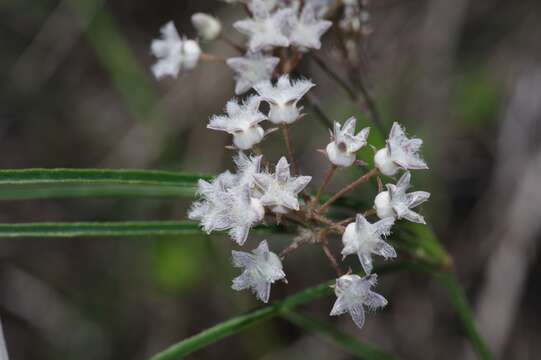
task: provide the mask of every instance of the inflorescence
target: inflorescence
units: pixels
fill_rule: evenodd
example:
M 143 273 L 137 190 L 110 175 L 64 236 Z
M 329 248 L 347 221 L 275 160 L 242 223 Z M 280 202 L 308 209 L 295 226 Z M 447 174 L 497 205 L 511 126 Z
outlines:
M 253 227 L 264 222 L 288 223 L 298 227 L 298 234 L 279 255 L 271 251 L 265 239 L 252 252 L 232 251 L 233 265 L 243 270 L 233 281 L 232 288 L 237 291 L 251 289 L 258 299 L 266 303 L 269 299 L 271 284 L 279 280 L 286 282 L 282 261 L 300 245 L 311 244 L 320 245 L 338 275 L 333 287 L 337 298 L 329 315 L 349 313 L 356 325 L 362 328 L 365 317 L 364 306 L 373 309 L 384 307 L 388 300 L 371 290 L 377 284 L 377 275 L 373 273 L 373 255 L 392 260 L 398 256 L 395 250 L 385 239 L 397 221 L 403 220 L 425 224 L 424 217 L 412 210 L 428 199 L 430 194 L 423 191 L 407 192 L 411 179 L 410 170 L 429 169 L 419 152 L 423 140 L 408 137 L 399 122 L 393 124 L 384 147 L 375 151 L 373 168 L 347 186 L 331 195 L 326 202 L 322 202 L 322 195 L 336 170 L 367 165 L 358 160 L 358 152 L 368 145 L 370 128 L 366 127 L 356 133 L 356 119 L 352 116 L 342 124 L 335 122 L 324 153 L 331 165 L 316 193 L 306 190 L 313 177 L 299 174 L 294 160 L 293 147 L 288 128 L 304 116 L 300 102 L 315 85 L 311 80 L 290 75 L 303 56 L 322 47 L 321 38 L 333 25 L 329 17 L 338 4 L 344 5 L 342 13 L 336 21 L 337 27 L 348 34 L 357 31 L 366 34 L 368 14 L 353 1 L 314 0 L 310 1 L 272 0 L 225 0 L 229 3 L 243 3 L 250 16 L 234 23 L 233 27 L 245 36 L 246 43 L 238 45 L 224 36 L 221 22 L 211 15 L 199 13 L 193 15 L 192 22 L 198 34 L 198 39 L 192 40 L 179 35 L 173 23 L 169 22 L 161 28 L 162 38 L 152 41 L 151 52 L 159 61 L 151 68 L 157 79 L 166 76 L 178 77 L 179 72 L 193 69 L 201 60 L 220 61 L 219 57 L 203 53 L 200 42 L 222 39 L 243 53 L 239 56 L 221 60 L 232 70 L 236 85 L 234 91 L 241 99 L 234 98 L 227 102 L 224 114 L 212 116 L 207 125 L 209 129 L 228 133 L 233 137 L 230 147 L 238 151 L 233 159 L 237 169 L 235 174 L 227 170 L 211 181 L 199 180 L 196 200 L 188 213 L 190 219 L 199 221 L 205 232 L 227 231 L 232 240 L 241 246 L 245 244 Z M 373 208 L 361 211 L 353 218 L 339 220 L 327 218 L 326 212 L 334 202 L 357 186 L 381 175 L 394 176 L 401 173 L 395 184 L 380 185 Z M 329 234 L 342 235 L 342 256 L 356 255 L 364 272 L 364 278 L 348 271 L 344 274 L 328 246 Z M 285 155 L 273 166 L 263 158 L 260 143 L 278 128 L 282 131 L 286 145 Z

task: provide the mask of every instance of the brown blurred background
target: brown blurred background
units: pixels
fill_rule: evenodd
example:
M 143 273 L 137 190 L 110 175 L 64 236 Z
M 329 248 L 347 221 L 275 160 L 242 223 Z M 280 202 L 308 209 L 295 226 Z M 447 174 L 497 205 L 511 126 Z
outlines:
M 541 286 L 536 276 L 541 269 L 538 253 L 541 220 L 541 3 L 536 0 L 512 1 L 496 0 L 373 0 L 370 6 L 372 34 L 361 47 L 367 80 L 387 125 L 396 120 L 425 140 L 424 154 L 432 170 L 415 176 L 416 187 L 434 194 L 423 213 L 455 260 L 456 269 L 476 312 L 479 326 L 497 359 L 536 359 L 541 351 Z M 219 112 L 233 93 L 233 80 L 228 67 L 205 64 L 175 80 L 156 81 L 151 77 L 149 45 L 163 23 L 172 19 L 183 33 L 194 36 L 188 17 L 199 10 L 220 16 L 230 37 L 238 37 L 230 23 L 244 14 L 241 8 L 214 1 L 165 1 L 5 0 L 0 2 L 0 167 L 5 168 L 57 167 L 97 167 L 170 169 L 214 174 L 231 167 L 231 153 L 222 148 L 230 141 L 225 135 L 205 129 L 208 116 Z M 11 359 L 143 359 L 167 346 L 220 321 L 259 305 L 249 293 L 235 293 L 228 287 L 236 272 L 228 263 L 232 243 L 226 239 L 88 239 L 57 239 L 0 240 L 0 311 Z M 358 331 L 346 317 L 327 319 L 332 299 L 322 299 L 307 307 L 313 315 L 334 323 L 360 339 L 375 343 L 405 359 L 473 359 L 445 294 L 425 276 L 400 273 L 381 280 L 378 290 L 391 301 L 385 310 L 369 315 L 364 330 Z M 0 222 L 183 219 L 190 201 L 175 199 L 119 199 L 26 200 L 0 203 Z M 193 354 L 192 359 L 281 359 L 348 359 L 349 355 L 276 319 Z M 285 264 L 289 285 L 273 287 L 273 300 L 334 277 L 319 250 L 306 248 L 292 256 Z M 292 130 L 302 171 L 320 180 L 327 164 L 314 150 L 326 144 L 328 132 L 311 114 Z M 300 72 L 318 83 L 314 93 L 329 117 L 341 121 L 358 111 L 341 90 L 308 59 L 301 64 Z M 270 159 L 275 161 L 283 150 L 281 140 L 275 136 L 264 144 Z M 340 72 L 331 40 L 318 55 Z M 224 43 L 205 44 L 206 52 L 228 56 L 236 54 Z M 277 236 L 272 245 L 281 248 L 288 240 Z

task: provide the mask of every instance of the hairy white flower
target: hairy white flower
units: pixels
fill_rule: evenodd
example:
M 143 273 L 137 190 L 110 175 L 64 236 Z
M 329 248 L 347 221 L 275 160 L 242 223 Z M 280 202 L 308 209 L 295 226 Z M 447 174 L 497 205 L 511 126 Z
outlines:
M 297 103 L 315 84 L 308 80 L 302 80 L 290 81 L 289 75 L 282 75 L 274 86 L 270 81 L 261 82 L 253 87 L 264 101 L 268 102 L 270 106 L 270 110 L 268 116 L 270 121 L 276 124 L 290 124 L 297 120 L 300 116 L 302 108 L 297 108 Z
M 290 23 L 290 34 L 289 39 L 291 44 L 304 50 L 307 49 L 320 49 L 321 47 L 320 37 L 333 25 L 331 21 L 319 19 L 316 14 L 316 6 L 311 3 L 307 3 L 303 8 L 299 17 L 292 17 Z
M 265 210 L 259 199 L 253 193 L 254 177 L 259 171 L 262 156 L 255 156 L 249 157 L 241 152 L 234 159 L 239 171 L 236 175 L 227 171 L 221 174 L 211 182 L 199 180 L 197 193 L 201 199 L 193 204 L 188 214 L 189 219 L 199 220 L 203 230 L 208 233 L 227 230 L 232 239 L 242 246 L 246 240 L 250 229 L 264 218 Z
M 327 155 L 330 161 L 335 165 L 343 167 L 349 167 L 356 161 L 356 152 L 366 145 L 370 128 L 367 127 L 363 129 L 355 136 L 356 119 L 351 117 L 345 121 L 343 128 L 338 122 L 335 122 L 334 129 L 334 133 L 331 133 L 331 137 L 332 141 L 327 145 L 326 150 Z
M 383 256 L 385 259 L 389 258 L 393 258 L 397 256 L 396 252 L 393 247 L 383 240 L 382 236 L 389 234 L 391 228 L 394 223 L 394 218 L 385 218 L 372 224 L 361 214 L 356 215 L 356 221 L 347 225 L 343 235 L 342 240 L 344 247 L 341 253 L 345 257 L 352 254 L 357 254 L 360 262 L 366 274 L 370 274 L 373 268 L 372 261 L 372 254 Z
M 377 151 L 374 158 L 375 164 L 382 174 L 390 176 L 394 175 L 398 172 L 399 168 L 406 169 L 429 169 L 426 163 L 421 157 L 418 152 L 423 142 L 421 139 L 415 138 L 408 139 L 403 128 L 396 122 L 394 122 L 386 143 L 386 147 Z
M 425 224 L 426 223 L 423 216 L 411 210 L 429 199 L 430 193 L 423 191 L 418 191 L 407 193 L 406 192 L 410 185 L 411 176 L 410 172 L 405 172 L 398 181 L 396 185 L 392 184 L 386 184 L 387 191 L 380 192 L 375 199 L 375 207 L 378 217 L 383 218 L 392 217 L 390 218 L 405 219 L 417 223 Z
M 273 47 L 285 47 L 289 46 L 289 40 L 285 32 L 287 28 L 289 20 L 294 14 L 294 10 L 288 7 L 279 9 L 271 13 L 263 0 L 253 0 L 247 5 L 254 17 L 235 22 L 233 25 L 238 31 L 249 37 L 248 46 L 251 52 L 256 52 L 270 49 Z
M 270 80 L 274 70 L 278 64 L 280 60 L 278 57 L 265 56 L 260 53 L 249 53 L 242 57 L 236 57 L 227 59 L 226 64 L 234 71 L 236 80 L 235 93 L 238 95 L 244 93 L 252 88 L 253 86 L 262 81 Z
M 251 253 L 236 251 L 232 251 L 232 257 L 234 266 L 240 268 L 244 268 L 243 273 L 233 280 L 232 289 L 239 291 L 251 288 L 257 298 L 265 303 L 269 300 L 271 284 L 280 279 L 285 279 L 285 274 L 283 271 L 282 263 L 277 255 L 269 250 L 267 241 L 263 240 L 255 250 Z
M 222 27 L 221 22 L 216 18 L 208 14 L 204 13 L 194 13 L 191 18 L 192 23 L 198 34 L 201 39 L 208 41 L 216 39 L 220 34 Z
M 224 131 L 233 135 L 233 143 L 239 149 L 244 150 L 249 149 L 254 145 L 260 142 L 264 136 L 264 129 L 258 124 L 267 118 L 264 114 L 259 111 L 260 99 L 256 96 L 250 96 L 245 102 L 240 104 L 234 99 L 227 102 L 226 107 L 226 111 L 227 115 L 212 116 L 207 127 L 214 130 Z
M 181 39 L 175 27 L 174 23 L 171 21 L 162 26 L 160 30 L 162 35 L 161 39 L 156 39 L 151 42 L 151 51 L 154 56 L 158 58 L 158 62 L 151 67 L 152 71 L 157 79 L 168 75 L 176 77 L 180 70 L 189 70 L 194 68 L 198 63 L 201 53 L 201 49 L 199 45 L 196 41 L 183 38 Z
M 337 299 L 329 315 L 334 316 L 349 313 L 353 321 L 359 328 L 363 327 L 365 320 L 365 313 L 364 306 L 367 306 L 369 310 L 374 310 L 378 308 L 386 306 L 388 301 L 383 297 L 370 289 L 377 284 L 377 275 L 373 274 L 363 278 L 357 275 L 344 275 L 337 279 L 334 288 Z
M 274 213 L 280 214 L 284 214 L 290 210 L 299 210 L 299 201 L 297 197 L 298 193 L 302 191 L 311 180 L 311 176 L 307 176 L 291 177 L 289 165 L 285 157 L 282 157 L 276 166 L 275 174 L 262 173 L 254 175 L 256 185 L 260 187 L 262 194 L 260 201 L 265 206 L 269 206 Z

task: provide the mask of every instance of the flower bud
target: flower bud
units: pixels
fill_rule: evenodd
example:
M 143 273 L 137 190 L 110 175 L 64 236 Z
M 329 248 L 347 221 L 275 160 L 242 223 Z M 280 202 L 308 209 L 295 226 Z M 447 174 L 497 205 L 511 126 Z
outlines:
M 182 59 L 182 68 L 189 70 L 195 68 L 198 62 L 202 52 L 200 47 L 197 41 L 188 39 L 182 41 L 181 55 Z
M 200 38 L 206 41 L 214 40 L 218 37 L 221 31 L 222 27 L 220 21 L 216 18 L 210 15 L 203 13 L 196 13 L 192 15 L 191 20 L 194 27 L 197 31 Z
M 377 215 L 381 219 L 389 217 L 395 218 L 395 213 L 391 203 L 391 199 L 389 191 L 383 191 L 378 194 L 375 199 L 374 203 Z
M 385 148 L 378 150 L 375 155 L 374 158 L 375 165 L 382 174 L 389 176 L 393 176 L 398 172 L 399 168 L 392 160 L 389 153 L 389 152 L 386 146 Z
M 343 143 L 337 144 L 333 141 L 334 142 L 329 143 L 326 148 L 326 152 L 330 162 L 336 166 L 347 167 L 351 166 L 355 161 L 356 157 L 355 153 L 348 153 L 345 149 L 341 149 L 341 145 L 345 146 Z
M 238 149 L 245 150 L 252 149 L 253 145 L 258 144 L 262 140 L 264 135 L 264 131 L 261 126 L 255 125 L 257 126 L 252 126 L 245 130 L 240 131 L 233 133 L 233 143 Z

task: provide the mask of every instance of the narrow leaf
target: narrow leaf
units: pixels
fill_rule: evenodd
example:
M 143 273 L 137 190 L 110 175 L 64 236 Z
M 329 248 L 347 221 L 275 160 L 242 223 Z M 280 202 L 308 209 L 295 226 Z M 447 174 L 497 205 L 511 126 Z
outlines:
M 296 312 L 291 311 L 289 312 L 284 312 L 281 316 L 299 327 L 320 337 L 328 342 L 337 346 L 361 359 L 370 360 L 389 360 L 396 358 L 392 355 L 383 351 L 372 345 L 362 342 L 356 338 L 326 323 L 317 320 Z
M 199 178 L 209 179 L 209 176 L 167 171 L 143 170 L 78 169 L 23 169 L 21 170 L 0 170 L 0 199 L 7 200 L 65 197 L 118 196 L 176 196 L 193 197 Z

